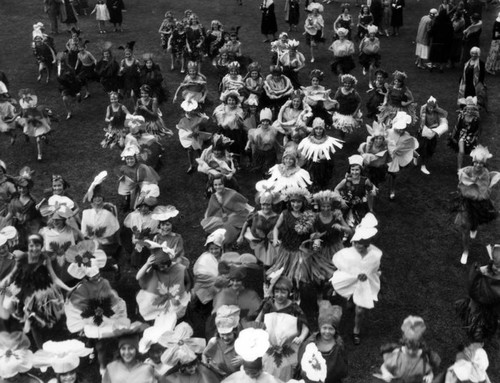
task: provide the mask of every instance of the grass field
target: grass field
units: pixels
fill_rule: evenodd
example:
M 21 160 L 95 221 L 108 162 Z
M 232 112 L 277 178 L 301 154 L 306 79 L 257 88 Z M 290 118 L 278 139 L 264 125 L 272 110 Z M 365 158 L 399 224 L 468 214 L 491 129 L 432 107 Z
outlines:
M 347 341 L 350 365 L 350 377 L 345 381 L 358 383 L 376 380 L 370 376 L 382 362 L 377 349 L 381 344 L 399 339 L 402 320 L 410 314 L 423 316 L 428 326 L 426 340 L 443 357 L 443 367 L 447 367 L 454 359 L 456 348 L 464 339 L 453 306 L 455 300 L 465 295 L 468 269 L 460 265 L 461 246 L 459 233 L 453 226 L 453 216 L 449 209 L 450 193 L 456 189 L 456 156 L 446 145 L 446 139 L 442 138 L 429 168 L 431 175 L 426 177 L 416 168 L 407 169 L 399 179 L 397 200 L 389 203 L 387 185 L 383 186 L 374 206 L 382 231 L 376 245 L 385 251 L 382 263 L 382 288 L 377 306 L 370 312 L 361 347 L 351 345 L 352 312 L 345 312 L 342 329 Z M 48 85 L 36 83 L 36 68 L 30 47 L 32 25 L 39 20 L 49 25 L 42 8 L 42 1 L 18 0 L 0 0 L 0 69 L 6 73 L 11 83 L 11 93 L 15 94 L 19 89 L 29 87 L 37 92 L 40 102 L 52 108 L 61 119 L 54 124 L 49 146 L 44 148 L 44 161 L 37 163 L 35 145 L 19 140 L 11 147 L 5 137 L 0 141 L 0 158 L 5 161 L 11 174 L 28 164 L 35 170 L 35 196 L 40 198 L 42 189 L 49 187 L 51 173 L 62 173 L 71 185 L 71 194 L 80 200 L 94 175 L 105 168 L 111 175 L 105 187 L 111 200 L 117 202 L 115 169 L 120 165 L 119 151 L 100 148 L 99 143 L 103 139 L 104 116 L 108 100 L 98 83 L 91 85 L 92 97 L 75 107 L 73 120 L 64 121 L 65 113 L 54 78 Z M 244 53 L 266 66 L 270 62 L 269 45 L 261 43 L 259 2 L 244 0 L 243 6 L 238 6 L 236 0 L 166 2 L 158 0 L 125 0 L 127 8 L 123 33 L 113 33 L 109 26 L 107 35 L 99 35 L 94 16 L 81 18 L 82 38 L 90 40 L 89 49 L 97 58 L 103 40 L 112 41 L 115 48 L 127 41 L 136 40 L 136 55 L 152 51 L 164 70 L 165 83 L 171 94 L 183 77 L 179 72 L 169 72 L 169 59 L 161 52 L 158 28 L 166 10 L 171 9 L 178 18 L 187 7 L 195 11 L 206 27 L 212 19 L 219 19 L 226 27 L 241 25 L 240 35 Z M 421 105 L 432 95 L 449 114 L 450 126 L 454 126 L 459 70 L 449 70 L 442 74 L 418 70 L 414 64 L 414 41 L 418 20 L 438 1 L 423 0 L 419 2 L 408 1 L 405 11 L 405 24 L 398 38 L 382 38 L 382 67 L 390 73 L 396 69 L 405 70 L 416 101 Z M 204 177 L 200 175 L 186 176 L 187 161 L 176 136 L 166 141 L 167 150 L 164 167 L 161 171 L 161 202 L 175 205 L 183 214 L 176 228 L 184 237 L 189 257 L 193 260 L 201 253 L 204 235 L 199 223 L 207 203 L 203 196 Z M 490 169 L 500 169 L 499 131 L 500 81 L 490 75 L 487 79 L 490 95 L 490 114 L 483 114 L 483 131 L 480 141 L 489 146 L 495 157 L 491 160 Z M 484 245 L 500 241 L 500 226 L 497 221 L 481 229 L 471 248 L 470 262 L 486 262 L 487 256 Z M 362 128 L 336 156 L 335 176 L 332 187 L 340 180 L 346 169 L 346 159 L 367 136 Z M 326 73 L 325 85 L 334 89 L 339 85 L 329 69 L 330 54 L 326 45 L 319 49 L 314 66 Z M 500 382 L 500 347 L 497 338 L 486 346 L 490 359 L 490 377 L 492 382 Z M 489 48 L 492 24 L 498 10 L 484 11 L 484 28 L 482 38 L 483 59 Z M 168 128 L 174 129 L 181 115 L 180 107 L 168 101 L 162 108 Z M 137 288 L 131 271 L 126 271 L 117 289 L 131 301 Z M 331 38 L 332 25 L 339 12 L 339 3 L 325 6 L 327 38 Z M 217 103 L 215 72 L 206 61 L 201 71 L 209 77 L 210 99 Z M 244 194 L 253 200 L 255 178 L 244 173 L 239 176 Z M 280 31 L 289 29 L 283 19 L 284 0 L 275 0 Z M 368 83 L 358 66 L 353 73 L 359 79 L 358 90 L 363 98 Z M 300 40 L 303 53 L 308 57 L 304 36 L 299 32 L 292 32 L 292 37 Z M 62 34 L 55 37 L 57 49 L 62 49 L 69 36 Z M 305 85 L 312 66 L 309 62 L 300 75 Z M 496 207 L 500 206 L 497 192 Z M 119 50 L 114 53 L 121 59 Z

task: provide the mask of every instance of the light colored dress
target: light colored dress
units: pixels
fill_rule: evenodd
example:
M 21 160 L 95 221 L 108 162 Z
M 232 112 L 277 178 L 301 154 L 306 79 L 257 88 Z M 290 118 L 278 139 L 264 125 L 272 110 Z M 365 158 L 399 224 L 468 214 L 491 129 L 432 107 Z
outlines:
M 96 4 L 95 8 L 96 14 L 96 20 L 99 21 L 108 21 L 110 20 L 110 16 L 109 11 L 106 5 L 107 4 Z

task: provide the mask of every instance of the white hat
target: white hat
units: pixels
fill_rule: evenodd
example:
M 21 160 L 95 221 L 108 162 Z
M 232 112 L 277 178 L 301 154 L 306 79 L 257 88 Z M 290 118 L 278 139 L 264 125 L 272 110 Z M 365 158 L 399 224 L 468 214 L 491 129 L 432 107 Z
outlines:
M 170 311 L 159 315 L 155 320 L 154 325 L 144 330 L 143 336 L 139 342 L 138 351 L 142 354 L 147 353 L 153 344 L 157 344 L 163 334 L 169 331 L 172 332 L 176 326 L 177 317 L 176 312 Z
M 409 340 L 419 340 L 423 335 L 426 329 L 426 326 L 424 321 L 421 317 L 409 315 L 404 321 L 401 327 L 404 337 Z
M 376 227 L 378 225 L 378 221 L 372 213 L 367 213 L 355 230 L 355 232 L 351 240 L 353 242 L 363 240 L 367 240 L 371 238 L 376 235 L 378 231 Z
M 314 342 L 310 342 L 306 347 L 300 363 L 302 371 L 306 374 L 308 381 L 313 382 L 325 382 L 327 373 L 327 369 L 326 362 L 324 358 Z
M 368 34 L 372 34 L 372 33 L 376 34 L 378 31 L 378 27 L 374 25 L 369 25 L 367 28 Z
M 107 177 L 108 175 L 107 171 L 101 171 L 94 179 L 83 198 L 83 202 L 87 201 L 91 202 L 94 195 L 94 191 L 96 187 L 102 183 Z
M 152 219 L 159 221 L 166 221 L 177 216 L 179 212 L 173 205 L 161 206 L 162 205 L 155 207 L 151 215 Z
M 460 382 L 465 382 L 478 383 L 487 381 L 487 375 L 486 371 L 489 366 L 489 361 L 486 351 L 477 343 L 473 343 L 467 347 L 462 351 L 466 359 L 458 359 L 450 368 L 453 371 Z
M 361 167 L 363 167 L 363 157 L 360 155 L 353 155 L 349 157 L 348 158 L 349 164 L 350 166 L 354 165 L 358 165 Z
M 261 121 L 265 120 L 272 121 L 272 113 L 271 109 L 267 108 L 265 108 L 260 111 L 260 119 Z
M 171 366 L 188 364 L 196 359 L 196 355 L 202 352 L 206 345 L 205 339 L 199 338 L 191 338 L 193 334 L 192 328 L 186 323 L 182 322 L 176 326 L 174 330 L 165 332 L 160 338 L 158 342 L 167 349 L 161 357 L 162 364 L 163 363 Z
M 17 237 L 18 233 L 16 228 L 13 226 L 9 226 L 11 225 L 7 226 L 6 226 L 0 230 L 0 234 L 8 240 L 11 240 Z
M 431 95 L 427 101 L 427 103 L 436 103 L 437 99 L 432 96 Z
M 318 117 L 317 117 L 313 120 L 312 124 L 312 128 L 320 127 L 325 128 L 325 122 L 322 118 Z
M 294 39 L 292 39 L 288 41 L 288 44 L 290 48 L 297 48 L 299 46 L 300 42 Z
M 392 128 L 398 130 L 403 130 L 407 128 L 408 124 L 410 124 L 412 120 L 411 116 L 405 112 L 403 111 L 398 111 L 396 115 L 392 121 Z
M 349 31 L 345 28 L 341 28 L 343 27 L 337 29 L 337 35 L 342 36 L 347 36 L 348 32 Z
M 6 84 L 4 82 L 0 81 L 0 94 L 4 94 L 8 93 L 8 90 Z
M 107 259 L 105 252 L 97 247 L 96 241 L 92 240 L 85 240 L 68 248 L 65 253 L 65 260 L 70 263 L 67 270 L 69 275 L 77 279 L 83 279 L 85 276 L 92 277 L 98 274 L 100 269 L 106 265 Z
M 266 353 L 270 346 L 269 335 L 264 329 L 246 328 L 240 332 L 238 337 L 235 342 L 234 348 L 237 354 L 246 362 L 252 362 L 259 358 L 263 357 Z
M 30 343 L 29 339 L 21 331 L 9 333 L 7 332 L 0 332 L 0 378 L 5 379 L 11 378 L 17 375 L 17 374 L 27 372 L 32 368 L 33 362 L 33 354 L 29 349 Z
M 197 109 L 198 107 L 198 102 L 195 100 L 191 98 L 187 98 L 181 103 L 181 107 L 185 112 L 189 112 Z
M 371 127 L 367 124 L 366 125 L 367 130 L 370 136 L 374 137 L 378 136 L 382 136 L 385 137 L 387 133 L 385 128 L 383 124 L 376 121 L 374 121 Z
M 216 314 L 215 323 L 217 330 L 219 334 L 226 334 L 230 333 L 239 325 L 240 315 L 240 307 L 233 305 L 222 305 L 217 309 Z
M 471 152 L 470 155 L 474 162 L 475 161 L 485 163 L 488 159 L 492 158 L 493 155 L 489 152 L 488 148 L 481 145 L 477 145 Z
M 308 11 L 311 12 L 316 9 L 318 12 L 322 13 L 324 9 L 323 5 L 322 5 L 318 3 L 312 2 L 314 3 L 310 3 L 307 8 Z
M 124 149 L 121 154 L 122 159 L 124 159 L 126 157 L 134 157 L 140 153 L 140 148 L 135 145 L 127 145 Z
M 84 343 L 75 339 L 70 340 L 60 341 L 61 342 L 49 341 L 44 343 L 41 350 L 37 351 L 34 355 L 33 366 L 39 368 L 43 371 L 49 366 L 58 374 L 63 374 L 74 370 L 80 365 L 80 358 L 90 355 L 94 349 L 85 347 Z
M 225 239 L 226 229 L 221 228 L 216 230 L 209 235 L 206 240 L 205 245 L 206 246 L 212 243 L 222 248 L 224 240 Z

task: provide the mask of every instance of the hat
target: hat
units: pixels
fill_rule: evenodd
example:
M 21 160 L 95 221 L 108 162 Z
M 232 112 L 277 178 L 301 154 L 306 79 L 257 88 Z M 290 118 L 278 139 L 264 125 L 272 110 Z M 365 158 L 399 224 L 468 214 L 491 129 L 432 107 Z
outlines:
M 7 170 L 6 165 L 4 161 L 0 160 L 0 167 L 3 171 L 5 174 Z
M 272 121 L 272 113 L 271 109 L 267 108 L 265 108 L 260 111 L 260 121 L 267 120 L 270 122 Z
M 437 16 L 435 15 L 438 15 L 438 10 L 436 8 L 432 8 L 431 10 L 430 8 L 429 14 Z
M 423 319 L 417 316 L 408 316 L 404 321 L 401 327 L 402 332 L 405 339 L 409 340 L 418 341 L 423 335 L 426 329 L 426 326 Z
M 33 353 L 29 350 L 30 342 L 26 335 L 19 331 L 10 333 L 6 332 L 0 332 L 0 378 L 4 379 L 8 379 L 13 377 L 20 373 L 24 373 L 28 371 L 32 368 L 33 360 Z
M 220 228 L 213 232 L 208 236 L 206 240 L 205 245 L 206 246 L 212 243 L 220 247 L 224 246 L 223 245 L 224 239 L 225 239 L 226 229 Z
M 218 27 L 222 27 L 222 23 L 218 20 L 212 20 L 211 23 L 211 27 L 217 26 Z
M 160 338 L 158 342 L 167 349 L 161 357 L 162 363 L 172 366 L 189 364 L 196 359 L 196 354 L 200 354 L 204 350 L 206 343 L 205 339 L 199 338 L 191 338 L 193 334 L 193 330 L 185 321 L 176 326 L 174 330 L 165 332 Z
M 279 35 L 279 39 L 284 38 L 282 37 L 287 37 L 288 39 L 288 33 L 286 32 L 281 32 Z
M 215 133 L 212 137 L 212 146 L 213 146 L 212 150 L 220 150 L 224 151 L 227 150 L 234 141 L 224 135 Z
M 269 335 L 264 329 L 246 328 L 240 332 L 238 337 L 235 342 L 234 348 L 237 354 L 246 362 L 253 362 L 265 355 L 270 346 Z
M 33 108 L 37 106 L 38 99 L 37 96 L 32 89 L 26 88 L 27 89 L 23 89 L 19 90 L 18 94 L 19 98 L 19 104 L 23 110 L 24 109 Z
M 325 204 L 330 204 L 334 208 L 343 208 L 348 206 L 346 204 L 339 192 L 330 190 L 324 190 L 314 194 L 313 197 L 314 202 L 321 206 Z
M 140 154 L 140 148 L 135 145 L 129 144 L 131 145 L 127 145 L 121 153 L 121 156 L 122 160 L 126 158 L 127 157 L 134 157 L 139 154 Z
M 435 98 L 432 96 L 431 95 L 427 101 L 427 103 L 435 103 L 437 102 L 436 98 Z
M 80 358 L 90 355 L 94 350 L 91 348 L 87 348 L 83 342 L 75 339 L 61 341 L 60 342 L 50 341 L 44 343 L 41 350 L 38 350 L 34 355 L 33 366 L 42 370 L 43 371 L 50 366 L 56 374 L 62 374 L 70 372 L 76 369 L 80 363 Z
M 146 205 L 150 207 L 153 207 L 157 205 L 157 198 L 160 194 L 160 190 L 157 184 L 143 184 L 141 188 L 140 193 L 137 199 L 136 207 L 140 207 L 142 205 Z
M 16 228 L 13 226 L 9 226 L 11 225 L 3 227 L 0 231 L 0 235 L 1 235 L 8 240 L 11 240 L 17 237 L 18 233 Z
M 343 36 L 343 37 L 347 36 L 349 31 L 345 28 L 341 27 L 342 28 L 338 28 L 336 32 L 338 36 Z
M 412 118 L 410 115 L 403 111 L 398 111 L 395 117 L 393 118 L 392 123 L 392 128 L 398 130 L 402 130 L 406 129 L 408 125 L 412 123 Z
M 341 75 L 340 79 L 342 84 L 343 83 L 346 82 L 355 85 L 357 84 L 357 80 L 353 75 L 347 74 L 343 74 L 345 75 Z
M 380 136 L 385 137 L 387 133 L 385 127 L 382 123 L 378 123 L 377 121 L 374 121 L 371 127 L 367 123 L 366 126 L 369 135 L 373 137 L 375 137 Z
M 198 103 L 195 99 L 188 97 L 190 98 L 186 98 L 181 104 L 181 108 L 186 112 L 190 112 L 196 110 L 198 107 Z
M 484 349 L 482 348 L 480 343 L 472 343 L 463 350 L 461 354 L 463 354 L 463 358 L 457 360 L 450 368 L 454 373 L 460 382 L 464 382 L 479 383 L 489 381 L 486 371 L 489 366 L 489 361 L 488 356 Z
M 235 90 L 228 90 L 230 91 L 223 92 L 220 97 L 220 98 L 223 103 L 227 103 L 227 98 L 231 96 L 232 97 L 236 100 L 237 103 L 239 103 L 240 99 L 240 94 Z
M 244 267 L 232 266 L 231 265 L 228 278 L 231 280 L 242 281 L 245 279 L 247 274 L 245 269 Z
M 173 331 L 175 327 L 177 321 L 177 317 L 176 313 L 172 311 L 168 311 L 156 317 L 153 326 L 150 327 L 144 330 L 142 337 L 139 342 L 138 350 L 142 355 L 148 352 L 152 345 L 157 344 L 162 335 L 168 331 Z
M 475 53 L 479 55 L 481 55 L 481 49 L 479 47 L 475 46 L 476 47 L 472 47 L 470 50 L 470 51 L 471 56 L 474 52 Z
M 274 204 L 275 200 L 276 200 L 276 196 L 275 194 L 271 192 L 266 191 L 262 193 L 261 193 L 258 200 L 259 204 Z
M 404 82 L 407 78 L 407 76 L 405 72 L 400 71 L 396 70 L 393 74 L 393 78 L 402 82 Z
M 500 22 L 500 12 L 499 12 L 496 19 L 494 19 L 498 22 Z
M 374 25 L 369 25 L 367 28 L 368 34 L 376 34 L 378 31 L 378 27 Z
M 236 265 L 248 267 L 254 267 L 257 263 L 257 258 L 253 254 L 247 253 L 240 254 L 236 252 L 224 252 L 221 257 L 221 262 L 224 262 L 229 265 Z
M 475 162 L 479 162 L 486 163 L 488 159 L 492 158 L 494 156 L 489 152 L 488 148 L 481 145 L 477 145 L 471 152 L 470 155 L 474 163 Z
M 286 147 L 282 156 L 283 159 L 288 156 L 292 157 L 296 160 L 298 158 L 299 154 L 296 148 L 291 146 L 287 146 L 289 147 Z
M 234 61 L 230 62 L 227 66 L 228 71 L 232 70 L 233 69 L 239 70 L 240 69 L 240 65 L 238 61 Z
M 60 205 L 57 203 L 53 206 L 49 201 L 49 205 L 44 205 L 40 208 L 40 212 L 43 217 L 49 217 L 54 220 L 59 219 L 67 219 L 73 216 L 74 212 L 66 205 Z
M 107 171 L 101 171 L 94 179 L 92 182 L 83 198 L 83 202 L 87 201 L 91 202 L 95 194 L 99 193 L 100 195 L 100 186 L 105 179 L 106 179 L 108 175 Z
M 170 205 L 165 206 L 159 205 L 161 206 L 156 206 L 153 212 L 152 213 L 152 217 L 154 220 L 161 221 L 166 221 L 171 219 L 175 217 L 179 214 L 179 211 L 174 207 L 176 206 Z
M 256 61 L 253 62 L 249 64 L 247 69 L 248 73 L 251 73 L 252 71 L 256 71 L 260 73 L 261 69 L 261 68 L 260 64 Z
M 290 187 L 285 190 L 282 193 L 287 201 L 295 200 L 300 199 L 298 200 L 306 201 L 310 199 L 311 195 L 307 189 L 298 187 Z
M 310 3 L 307 8 L 307 11 L 312 12 L 313 10 L 317 10 L 320 13 L 322 13 L 324 9 L 324 8 L 321 4 L 313 2 L 314 3 Z
M 33 186 L 32 174 L 35 173 L 29 167 L 25 166 L 20 170 L 19 175 L 16 180 L 16 185 L 18 186 L 32 188 Z
M 294 49 L 298 47 L 300 44 L 300 42 L 294 39 L 292 39 L 288 41 L 289 48 L 294 48 Z
M 342 308 L 336 305 L 332 305 L 328 300 L 322 300 L 319 304 L 318 325 L 321 329 L 321 325 L 328 324 L 336 328 L 339 326 L 342 315 Z
M 316 117 L 313 121 L 312 123 L 312 127 L 313 129 L 319 127 L 325 129 L 325 122 L 322 118 L 318 117 Z
M 490 258 L 495 266 L 500 267 L 500 245 L 498 244 L 494 244 L 496 245 L 489 245 L 486 247 Z
M 360 155 L 353 155 L 349 157 L 348 158 L 349 166 L 358 165 L 361 167 L 363 167 L 363 157 Z
M 259 100 L 257 95 L 252 93 L 252 95 L 251 93 L 247 99 L 246 99 L 244 103 L 249 106 L 258 106 L 259 104 Z
M 151 53 L 144 53 L 142 56 L 143 60 L 145 61 L 149 61 L 149 60 L 153 61 L 154 55 Z
M 139 349 L 139 335 L 137 334 L 127 334 L 120 336 L 118 340 L 118 349 L 119 349 L 125 345 L 129 345 L 131 346 L 137 350 Z
M 372 213 L 367 213 L 360 222 L 355 229 L 355 233 L 351 239 L 351 243 L 352 242 L 371 239 L 373 237 L 377 234 L 378 230 L 376 227 L 378 225 L 378 221 Z
M 70 263 L 67 270 L 69 275 L 77 279 L 82 279 L 85 277 L 92 277 L 96 275 L 100 272 L 99 270 L 105 266 L 107 261 L 107 257 L 104 251 L 98 248 L 97 242 L 93 240 L 85 240 L 68 248 L 65 253 L 65 260 Z
M 240 307 L 233 305 L 223 305 L 218 308 L 216 312 L 215 323 L 217 330 L 219 334 L 227 334 L 232 332 L 239 325 L 240 315 Z
M 305 348 L 301 361 L 301 366 L 302 372 L 306 375 L 308 382 L 325 382 L 327 374 L 327 367 L 326 362 L 322 354 L 318 349 L 315 343 L 311 341 Z

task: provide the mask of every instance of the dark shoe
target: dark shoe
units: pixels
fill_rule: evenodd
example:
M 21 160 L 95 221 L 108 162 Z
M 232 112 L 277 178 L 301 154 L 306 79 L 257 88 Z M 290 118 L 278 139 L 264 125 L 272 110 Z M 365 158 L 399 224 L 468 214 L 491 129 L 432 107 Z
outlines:
M 360 334 L 353 333 L 353 335 L 352 333 L 353 344 L 357 346 L 360 345 L 361 341 Z

